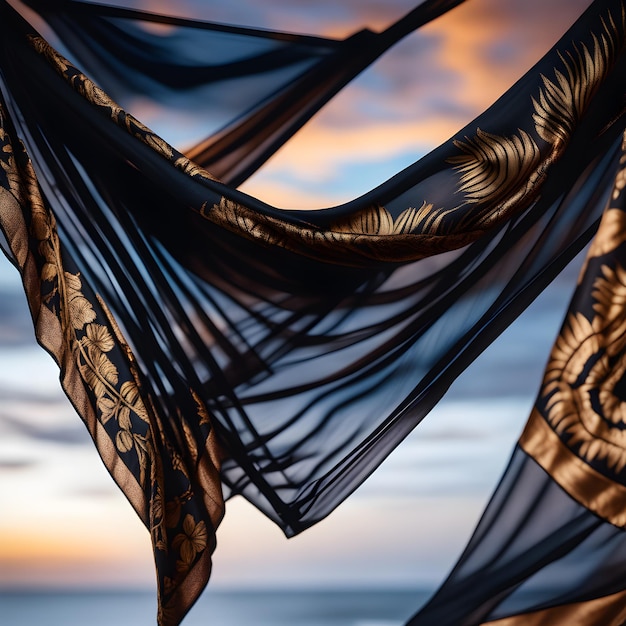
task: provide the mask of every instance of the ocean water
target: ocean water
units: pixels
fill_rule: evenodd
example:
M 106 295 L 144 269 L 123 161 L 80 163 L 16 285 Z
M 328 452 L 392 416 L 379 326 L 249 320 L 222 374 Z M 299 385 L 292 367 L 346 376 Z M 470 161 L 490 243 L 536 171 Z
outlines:
M 340 591 L 233 591 L 210 590 L 203 594 L 183 622 L 183 626 L 400 626 L 429 598 L 430 592 L 378 590 Z M 0 596 L 0 625 L 5 626 L 155 626 L 156 600 L 152 592 L 33 591 L 1 591 Z

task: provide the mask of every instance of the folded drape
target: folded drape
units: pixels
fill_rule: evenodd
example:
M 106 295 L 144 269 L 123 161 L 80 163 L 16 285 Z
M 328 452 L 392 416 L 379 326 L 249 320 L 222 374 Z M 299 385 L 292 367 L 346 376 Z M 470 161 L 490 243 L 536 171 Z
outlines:
M 185 125 L 197 117 L 198 128 L 209 136 L 186 149 L 187 156 L 227 184 L 237 186 L 258 168 L 348 82 L 404 36 L 460 4 L 465 0 L 427 0 L 379 34 L 365 28 L 342 40 L 247 28 L 154 14 L 148 12 L 70 0 L 28 0 L 26 4 L 39 12 L 72 54 L 80 60 L 81 66 L 113 99 L 122 103 L 125 109 L 147 96 L 153 107 L 156 103 L 168 122 L 177 124 L 183 115 Z M 172 29 L 166 37 L 149 29 L 156 24 Z
M 532 300 L 588 241 L 610 195 L 621 153 L 625 21 L 622 1 L 597 0 L 547 55 L 490 109 L 436 150 L 374 190 L 344 205 L 307 212 L 279 210 L 234 189 L 150 131 L 41 37 L 4 2 L 0 4 L 0 142 L 0 223 L 7 239 L 7 255 L 21 272 L 38 339 L 59 363 L 64 389 L 88 427 L 105 464 L 151 531 L 158 575 L 161 625 L 178 624 L 208 580 L 215 529 L 223 513 L 223 495 L 242 494 L 292 535 L 321 520 L 354 490 L 440 399 L 453 380 Z M 159 101 L 165 87 L 155 79 L 159 66 L 142 65 L 142 54 L 113 55 L 117 43 L 136 51 L 138 32 L 126 14 L 73 2 L 54 2 L 41 11 L 73 54 L 124 84 L 143 73 L 142 96 Z M 307 110 L 281 82 L 257 102 L 267 112 L 284 97 L 293 104 L 267 144 L 261 122 L 259 159 L 250 161 L 253 169 L 371 57 L 346 56 L 347 71 L 327 83 L 312 81 L 310 95 L 320 86 L 322 96 Z M 174 77 L 184 65 L 186 85 L 204 81 L 215 69 L 202 62 L 203 48 L 195 46 L 194 63 L 188 63 L 188 46 L 178 59 L 172 33 L 159 42 Z M 315 65 L 321 49 L 330 59 L 340 44 L 267 36 L 271 47 L 286 42 Z M 193 31 L 259 38 L 258 32 L 223 30 L 134 12 L 132 20 L 161 20 L 184 34 Z M 225 152 L 255 151 L 256 129 L 248 145 L 229 130 L 257 116 L 256 106 L 229 119 Z M 410 16 L 417 26 L 453 6 L 455 2 L 424 2 Z M 266 76 L 253 59 L 232 83 Z M 75 23 L 99 37 L 86 37 L 66 25 Z
M 623 388 L 626 358 L 626 220 L 625 203 L 626 143 L 625 139 L 610 200 L 579 277 L 578 284 L 563 325 L 551 353 L 537 401 L 508 468 L 465 551 L 445 583 L 427 605 L 408 623 L 412 626 L 435 624 L 462 626 L 490 623 L 501 626 L 566 624 L 592 626 L 621 626 L 626 619 L 626 581 L 623 574 L 626 555 L 626 455 L 624 423 L 626 396 Z

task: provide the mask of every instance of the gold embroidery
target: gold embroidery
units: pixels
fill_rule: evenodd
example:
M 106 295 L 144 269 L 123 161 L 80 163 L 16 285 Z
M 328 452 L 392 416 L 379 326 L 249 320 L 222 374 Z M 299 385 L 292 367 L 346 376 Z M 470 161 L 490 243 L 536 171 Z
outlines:
M 203 552 L 207 546 L 208 535 L 205 523 L 202 520 L 196 523 L 191 515 L 187 514 L 183 522 L 183 532 L 176 535 L 172 543 L 173 548 L 179 550 L 180 560 L 176 562 L 178 571 L 187 571 L 194 561 L 197 554 Z
M 554 69 L 556 83 L 542 75 L 543 88 L 539 92 L 538 99 L 532 98 L 534 112 L 532 116 L 538 136 L 552 146 L 552 154 L 544 161 L 536 142 L 528 133 L 519 129 L 518 134 L 508 137 L 491 134 L 478 128 L 474 137 L 465 141 L 455 140 L 454 145 L 465 154 L 448 159 L 460 173 L 459 191 L 463 193 L 467 204 L 490 204 L 493 212 L 482 217 L 477 223 L 487 226 L 499 217 L 499 213 L 523 200 L 529 201 L 538 190 L 538 186 L 545 176 L 545 170 L 561 153 L 601 82 L 605 79 L 612 66 L 618 50 L 623 46 L 626 27 L 625 11 L 622 4 L 621 20 L 619 28 L 610 12 L 606 20 L 602 20 L 603 33 L 599 37 L 592 32 L 593 45 L 591 52 L 585 43 L 559 56 L 564 70 Z
M 35 50 L 46 57 L 59 74 L 65 78 L 77 92 L 93 105 L 106 110 L 108 116 L 118 125 L 124 128 L 131 134 L 172 162 L 175 167 L 191 177 L 203 178 L 209 180 L 216 180 L 211 174 L 175 150 L 169 144 L 132 115 L 126 112 L 90 79 L 75 68 L 41 37 L 32 36 L 28 37 Z
M 79 340 L 71 339 L 70 343 L 82 378 L 95 396 L 101 422 L 105 424 L 113 418 L 117 420 L 118 429 L 115 438 L 115 445 L 119 452 L 124 454 L 133 452 L 136 458 L 139 472 L 137 478 L 141 485 L 145 487 L 148 467 L 152 465 L 152 449 L 148 438 L 137 429 L 137 425 L 132 420 L 133 415 L 145 424 L 149 426 L 148 415 L 135 380 L 125 380 L 120 385 L 118 369 L 107 355 L 115 347 L 115 343 L 108 329 L 102 325 L 89 323 L 96 319 L 96 314 L 89 300 L 83 295 L 80 277 L 66 272 L 63 291 L 66 295 L 69 320 L 74 330 L 83 330 L 84 334 Z
M 591 259 L 600 257 L 610 252 L 626 241 L 626 213 L 620 209 L 614 208 L 607 208 L 602 217 L 602 227 L 603 236 L 593 238 L 586 258 L 580 273 L 580 277 L 583 276 L 588 264 Z
M 605 320 L 601 331 L 604 337 L 603 342 L 606 347 L 606 356 L 612 358 L 624 351 L 625 345 L 626 321 L 625 317 L 626 303 L 626 271 L 618 264 L 614 269 L 605 265 L 601 266 L 603 276 L 598 278 L 594 286 L 595 290 L 592 295 L 595 300 L 593 307 L 598 319 Z
M 395 220 L 389 212 L 383 207 L 378 205 L 369 207 L 354 214 L 345 219 L 334 222 L 330 229 L 332 232 L 359 235 L 398 235 L 411 233 L 417 228 L 421 221 L 429 219 L 433 205 L 424 202 L 419 210 L 411 207 L 402 212 Z
M 85 381 L 97 398 L 101 398 L 108 391 L 112 391 L 118 382 L 118 370 L 106 355 L 100 351 L 94 350 L 90 355 L 83 352 L 79 357 L 82 361 L 79 369 Z
M 92 303 L 84 296 L 80 275 L 64 271 L 54 215 L 46 209 L 42 200 L 34 171 L 30 161 L 24 166 L 20 182 L 25 188 L 31 215 L 31 234 L 39 243 L 37 249 L 42 258 L 40 280 L 49 286 L 42 299 L 59 316 L 62 331 L 82 379 L 95 396 L 100 422 L 104 425 L 112 418 L 117 419 L 121 429 L 115 440 L 117 448 L 124 453 L 134 449 L 138 462 L 139 470 L 138 480 L 143 486 L 148 463 L 149 447 L 144 435 L 134 432 L 130 419 L 131 412 L 143 422 L 147 422 L 147 413 L 134 381 L 119 381 L 119 372 L 107 354 L 114 349 L 115 343 L 108 329 L 103 325 L 96 323 L 97 315 Z
M 169 548 L 166 539 L 165 530 L 163 522 L 164 510 L 164 500 L 162 490 L 157 482 L 151 501 L 149 521 L 149 527 L 152 539 L 155 549 L 167 553 Z
M 228 229 L 237 233 L 241 233 L 249 239 L 259 240 L 268 245 L 279 244 L 278 238 L 272 231 L 273 224 L 280 225 L 279 221 L 259 214 L 235 202 L 222 197 L 220 201 L 219 205 L 214 205 L 211 211 L 206 211 L 206 205 L 203 205 L 200 213 L 205 216 L 217 217 L 220 224 Z
M 113 349 L 114 345 L 113 339 L 106 327 L 96 323 L 92 324 L 88 324 L 85 329 L 85 336 L 81 339 L 81 343 L 89 350 L 98 350 L 102 352 L 108 352 Z
M 626 527 L 626 487 L 594 469 L 561 440 L 560 436 L 555 432 L 538 410 L 534 409 L 520 438 L 519 443 L 522 449 L 528 454 L 569 494 L 588 509 L 618 527 Z
M 622 138 L 622 155 L 619 162 L 621 169 L 619 170 L 614 182 L 614 187 L 612 193 L 612 200 L 616 201 L 622 191 L 626 186 L 626 132 Z
M 573 52 L 568 52 L 566 56 L 559 53 L 564 69 L 564 73 L 555 68 L 556 83 L 542 75 L 544 87 L 540 92 L 538 101 L 533 98 L 535 113 L 533 117 L 537 132 L 542 139 L 556 147 L 567 142 L 582 115 L 588 106 L 599 85 L 605 78 L 619 49 L 623 45 L 624 21 L 624 7 L 622 6 L 621 22 L 619 30 L 610 12 L 608 16 L 608 23 L 603 18 L 602 23 L 604 32 L 598 37 L 592 33 L 593 45 L 591 52 L 585 44 L 573 47 Z
M 615 207 L 606 209 L 580 274 L 579 284 L 594 279 L 590 300 L 575 299 L 550 355 L 537 404 L 519 443 L 570 495 L 600 516 L 619 526 L 626 526 L 626 491 L 621 474 L 626 468 L 626 405 L 623 380 L 626 376 L 626 270 L 617 261 L 621 255 L 620 247 L 626 244 L 626 213 Z M 620 190 L 612 196 L 615 201 L 622 196 Z M 621 148 L 626 152 L 626 141 Z
M 410 261 L 464 246 L 484 233 L 484 229 L 479 228 L 469 231 L 451 232 L 451 225 L 445 223 L 445 217 L 453 210 L 431 209 L 432 205 L 424 202 L 419 209 L 409 207 L 394 220 L 385 208 L 377 206 L 366 209 L 355 216 L 336 221 L 327 228 L 319 228 L 305 223 L 293 224 L 272 216 L 253 211 L 245 206 L 223 197 L 219 204 L 209 205 L 205 202 L 198 212 L 202 216 L 234 233 L 267 246 L 277 246 L 314 258 L 322 258 L 327 262 L 336 261 L 346 265 L 363 266 L 372 261 L 389 262 Z M 387 241 L 393 241 L 393 245 L 383 245 Z
M 477 129 L 477 135 L 472 139 L 466 138 L 466 142 L 455 140 L 453 144 L 465 154 L 448 159 L 461 174 L 459 190 L 464 193 L 466 202 L 471 203 L 487 203 L 491 204 L 504 203 L 510 206 L 531 190 L 539 174 L 533 174 L 541 160 L 540 152 L 534 140 L 524 130 L 519 130 L 519 134 L 509 138 L 496 135 Z
M 0 216 L 0 222 L 19 215 L 20 240 L 14 239 L 15 223 L 8 224 L 8 241 L 28 280 L 28 301 L 36 314 L 38 338 L 63 368 L 63 385 L 89 429 L 107 466 L 151 532 L 158 567 L 160 609 L 174 621 L 189 604 L 187 593 L 197 594 L 211 567 L 210 555 L 214 546 L 213 530 L 223 515 L 224 509 L 217 466 L 221 454 L 207 411 L 200 421 L 203 430 L 196 434 L 183 420 L 181 432 L 182 444 L 192 448 L 193 465 L 170 447 L 153 449 L 162 433 L 162 420 L 153 409 L 149 395 L 142 395 L 134 356 L 102 299 L 88 292 L 79 273 L 66 268 L 53 214 L 44 203 L 33 167 L 24 150 L 14 155 L 11 137 L 0 126 L 0 202 L 5 208 L 12 199 L 16 210 Z M 162 487 L 163 465 L 169 463 L 176 470 L 175 480 Z M 85 95 L 93 98 L 98 106 L 110 106 L 99 91 L 86 87 Z M 205 521 L 195 519 L 198 507 L 206 506 L 212 523 L 210 530 Z M 198 496 L 190 488 L 190 473 L 196 471 L 195 479 L 202 487 Z M 168 558 L 175 538 L 180 535 L 176 545 L 180 552 Z M 199 453 L 200 440 L 193 437 L 207 436 Z M 124 118 L 133 130 L 140 133 L 140 129 Z M 189 175 L 202 176 L 201 172 L 187 171 Z M 152 413 L 148 413 L 144 400 L 148 402 Z M 176 166 L 185 169 L 182 162 Z
M 211 421 L 205 404 L 194 390 L 191 390 L 192 396 L 196 404 L 197 410 L 197 414 L 199 418 L 199 425 L 210 425 Z
M 22 213 L 23 193 L 21 181 L 11 140 L 4 127 L 6 114 L 0 102 L 0 194 L 1 216 L 0 221 L 5 236 L 20 270 L 24 272 L 24 266 L 29 255 L 27 230 Z M 24 147 L 21 143 L 20 147 L 23 152 Z
M 593 293 L 595 315 L 590 322 L 582 313 L 570 314 L 553 349 L 547 368 L 541 394 L 546 400 L 547 419 L 557 433 L 568 435 L 568 445 L 573 448 L 578 447 L 578 454 L 589 463 L 597 459 L 605 461 L 609 469 L 619 472 L 626 466 L 626 405 L 615 391 L 626 371 L 626 320 L 624 316 L 624 304 L 626 300 L 626 273 L 619 265 L 615 271 L 603 265 L 603 277 L 596 280 Z
M 127 113 L 90 79 L 75 68 L 42 38 L 35 36 L 30 36 L 29 41 L 34 48 L 47 59 L 59 74 L 72 85 L 75 90 L 93 105 L 106 111 L 109 117 L 117 124 L 125 128 L 134 136 L 169 160 L 173 158 L 174 150 L 168 143 L 153 132 L 133 116 Z
M 17 171 L 13 149 L 8 136 L 4 128 L 0 127 L 0 144 L 2 148 L 0 154 L 0 166 L 6 176 L 9 190 L 19 201 L 20 197 L 20 177 Z M 3 119 L 2 111 L 0 108 L 0 121 Z
M 96 314 L 91 304 L 83 295 L 81 290 L 82 284 L 78 274 L 74 275 L 64 271 L 65 296 L 69 312 L 69 319 L 74 329 L 80 330 L 88 323 L 95 320 Z
M 212 175 L 203 168 L 184 156 L 179 156 L 174 162 L 174 166 L 179 169 L 188 176 L 203 178 L 209 180 L 217 180 Z

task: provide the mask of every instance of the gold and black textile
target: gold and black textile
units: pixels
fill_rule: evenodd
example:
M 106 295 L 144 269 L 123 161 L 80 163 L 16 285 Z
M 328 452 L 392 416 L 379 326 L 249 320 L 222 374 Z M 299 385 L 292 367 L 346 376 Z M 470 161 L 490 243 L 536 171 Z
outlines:
M 291 536 L 320 521 L 357 488 L 442 397 L 453 380 L 533 300 L 592 237 L 606 204 L 605 228 L 621 228 L 623 157 L 626 12 L 621 0 L 597 0 L 545 57 L 484 113 L 444 144 L 372 191 L 343 205 L 306 212 L 274 208 L 236 188 L 348 81 L 406 33 L 457 6 L 459 0 L 427 0 L 383 33 L 363 31 L 343 41 L 240 28 L 68 0 L 28 3 L 58 41 L 54 47 L 5 1 L 0 2 L 0 223 L 6 239 L 5 252 L 21 274 L 37 338 L 59 364 L 63 388 L 88 427 L 105 464 L 152 534 L 159 590 L 159 624 L 178 625 L 206 584 L 224 498 L 242 494 Z M 587 270 L 601 273 L 581 287 L 591 300 L 573 312 L 557 345 L 531 425 L 494 500 L 521 516 L 518 534 L 496 523 L 479 545 L 480 594 L 464 578 L 438 614 L 413 623 L 474 624 L 529 611 L 514 591 L 540 571 L 532 559 L 547 563 L 584 555 L 589 566 L 613 571 L 593 542 L 601 536 L 620 554 L 624 466 L 621 399 L 624 266 L 602 261 L 623 243 L 616 229 L 593 245 Z M 507 496 L 528 483 L 551 497 L 532 499 L 533 510 L 562 504 L 576 520 L 567 527 L 552 544 L 547 538 L 503 566 L 515 582 L 480 564 L 501 532 L 505 546 L 530 546 L 536 536 L 523 532 L 524 502 Z M 208 134 L 186 150 L 171 146 L 131 114 L 136 98 L 184 112 L 196 97 L 211 115 Z M 608 576 L 574 594 L 569 590 L 533 609 L 544 610 L 623 593 L 625 587 Z M 202 52 L 219 34 L 221 56 L 207 60 Z M 242 41 L 255 41 L 254 53 L 241 56 Z M 155 21 L 168 29 L 144 28 Z
M 588 253 L 562 329 L 551 352 L 537 401 L 508 468 L 463 556 L 434 598 L 409 623 L 414 626 L 438 623 L 461 626 L 488 623 L 501 626 L 567 624 L 585 626 L 621 626 L 626 618 L 626 586 L 623 575 L 626 556 L 626 486 L 624 440 L 626 329 L 626 212 L 625 194 L 626 137 L 606 209 Z

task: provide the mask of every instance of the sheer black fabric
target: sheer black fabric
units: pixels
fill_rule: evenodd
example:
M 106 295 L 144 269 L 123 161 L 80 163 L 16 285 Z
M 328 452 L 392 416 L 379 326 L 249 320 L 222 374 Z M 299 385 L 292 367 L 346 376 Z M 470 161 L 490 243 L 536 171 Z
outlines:
M 626 453 L 624 433 L 626 398 L 623 383 L 626 366 L 626 318 L 624 304 L 626 293 L 626 213 L 625 209 L 626 136 L 610 200 L 587 256 L 564 322 L 549 359 L 537 401 L 510 464 L 470 542 L 450 576 L 430 602 L 408 623 L 412 626 L 431 623 L 466 625 L 497 621 L 501 626 L 556 624 L 583 624 L 587 626 L 622 626 L 626 619 L 626 583 L 623 572 L 626 544 L 626 471 Z
M 424 626 L 434 624 L 445 626 L 473 626 L 517 615 L 521 621 L 510 624 L 551 624 L 620 625 L 626 616 L 622 610 L 620 621 L 595 620 L 583 608 L 578 615 L 551 616 L 545 621 L 532 622 L 533 614 L 550 608 L 585 602 L 624 591 L 623 564 L 626 557 L 626 534 L 624 530 L 602 520 L 570 496 L 531 458 L 517 447 L 509 467 L 463 555 L 446 581 L 429 602 L 408 622 L 407 626 Z
M 348 82 L 401 38 L 465 0 L 428 0 L 379 34 L 364 28 L 345 40 L 341 40 L 254 29 L 153 14 L 148 12 L 68 0 L 41 1 L 31 0 L 26 4 L 39 12 L 87 73 L 115 100 L 131 113 L 146 95 L 153 105 L 159 103 L 164 126 L 181 122 L 196 133 L 186 154 L 223 182 L 236 186 L 256 170 L 317 111 Z M 169 27 L 167 33 L 150 31 L 150 24 Z
M 160 581 L 160 624 L 177 624 L 208 580 L 214 531 L 223 513 L 220 480 L 227 495 L 242 494 L 292 535 L 322 519 L 365 479 L 443 395 L 452 381 L 535 297 L 592 236 L 618 171 L 622 133 L 625 19 L 621 1 L 597 0 L 555 47 L 497 103 L 441 147 L 371 192 L 344 205 L 304 213 L 276 209 L 225 184 L 146 128 L 47 43 L 4 2 L 0 4 L 1 165 L 0 213 L 8 254 L 22 274 L 38 338 L 60 363 L 64 388 L 86 422 L 105 463 L 151 531 Z M 258 153 L 230 182 L 248 174 L 372 56 L 354 61 L 341 44 L 207 26 L 134 13 L 135 18 L 171 23 L 204 39 L 214 33 L 261 40 L 262 54 L 290 71 L 258 93 L 253 108 L 236 111 L 223 135 L 225 154 Z M 157 100 L 174 87 L 154 80 L 157 68 L 144 65 L 135 42 L 144 37 L 122 12 L 65 2 L 46 5 L 45 15 L 78 59 L 84 53 L 104 79 L 138 86 Z M 216 67 L 176 56 L 176 47 L 163 42 L 156 59 L 168 54 L 164 76 L 182 73 L 183 87 L 207 82 Z M 411 15 L 416 26 L 458 3 L 426 2 Z M 310 78 L 305 94 L 312 104 L 302 109 L 285 76 Z M 280 120 L 275 133 L 254 130 L 261 109 Z M 322 65 L 331 57 L 343 67 L 324 83 Z M 260 59 L 255 56 L 232 81 L 248 81 Z M 117 42 L 131 46 L 130 55 L 114 56 Z M 249 144 L 230 129 L 252 128 Z M 292 66 L 291 53 L 308 59 Z M 295 105 L 283 110 L 282 97 Z

